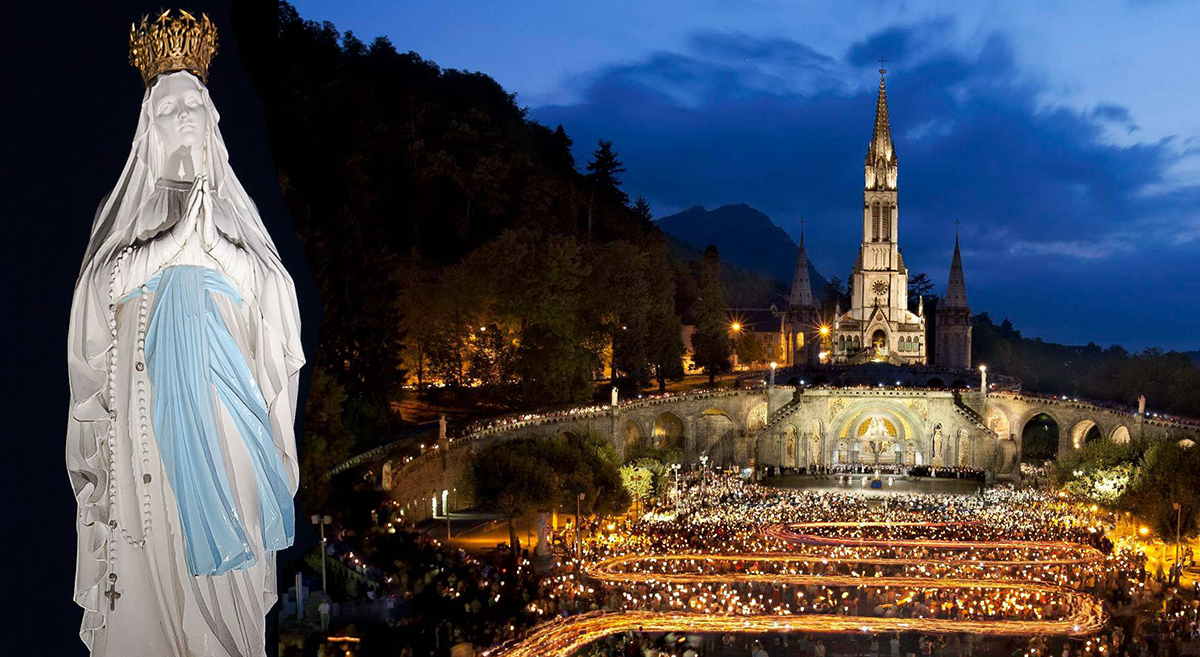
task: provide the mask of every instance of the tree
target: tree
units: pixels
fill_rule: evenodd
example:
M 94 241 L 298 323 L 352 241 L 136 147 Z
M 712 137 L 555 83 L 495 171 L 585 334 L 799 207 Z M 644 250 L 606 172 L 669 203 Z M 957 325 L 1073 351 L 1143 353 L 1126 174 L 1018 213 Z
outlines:
M 1200 523 L 1200 501 L 1195 494 L 1200 485 L 1200 450 L 1194 447 L 1189 448 L 1183 447 L 1172 441 L 1156 442 L 1146 450 L 1144 462 L 1132 485 L 1130 504 L 1137 515 L 1148 523 L 1158 535 L 1168 542 L 1172 541 L 1176 533 L 1176 521 L 1180 520 L 1182 537 L 1189 538 L 1195 534 Z M 1177 513 L 1174 506 L 1177 502 L 1181 507 Z
M 649 204 L 643 196 L 640 195 L 636 197 L 633 208 L 633 213 L 647 223 L 653 220 L 653 213 Z
M 593 153 L 593 159 L 585 166 L 588 172 L 587 177 L 593 184 L 597 193 L 606 198 L 616 200 L 622 205 L 628 204 L 628 195 L 620 189 L 621 181 L 617 175 L 626 171 L 622 162 L 617 159 L 617 153 L 612 149 L 613 145 L 611 141 L 600 139 L 598 143 L 598 147 Z
M 835 310 L 840 304 L 843 309 L 846 305 L 841 305 L 846 294 L 846 284 L 844 280 L 838 277 L 833 277 L 827 281 L 823 295 L 823 313 L 827 316 L 832 316 Z
M 479 509 L 498 514 L 507 520 L 511 547 L 514 561 L 521 551 L 515 525 L 516 519 L 528 517 L 536 511 L 550 509 L 556 497 L 554 472 L 545 460 L 538 440 L 534 438 L 518 438 L 493 444 L 481 451 L 473 461 L 469 476 L 469 485 Z
M 624 512 L 629 507 L 629 496 L 620 484 L 620 477 L 615 464 L 615 454 L 595 447 L 596 441 L 589 436 L 545 440 L 536 438 L 518 438 L 493 444 L 481 451 L 474 459 L 466 481 L 479 508 L 499 514 L 508 520 L 510 540 L 514 555 L 520 551 L 515 529 L 515 520 L 558 508 L 573 510 L 579 494 L 583 493 L 582 509 L 586 512 L 604 515 Z
M 634 503 L 639 504 L 645 499 L 650 496 L 653 490 L 653 475 L 651 471 L 639 465 L 628 464 L 620 467 L 620 475 L 625 489 Z
M 935 287 L 928 275 L 924 273 L 920 273 L 910 278 L 908 282 L 908 293 L 910 298 L 917 298 L 929 294 Z
M 646 275 L 649 292 L 649 305 L 647 321 L 647 356 L 660 392 L 665 392 L 667 381 L 683 379 L 684 372 L 682 359 L 685 351 L 682 339 L 682 329 L 680 317 L 676 312 L 676 283 L 675 274 L 667 253 L 666 245 L 660 242 L 651 249 L 648 269 Z
M 346 394 L 342 387 L 324 366 L 316 366 L 313 371 L 306 408 L 304 431 L 302 438 L 302 456 L 299 463 L 302 502 L 306 510 L 316 513 L 322 513 L 328 510 L 331 491 L 329 474 L 332 468 L 344 462 L 350 457 L 355 437 L 344 428 L 342 417 Z
M 693 361 L 709 375 L 709 385 L 714 384 L 716 375 L 728 372 L 731 368 L 730 355 L 730 340 L 728 336 L 723 286 L 720 277 L 720 262 L 717 247 L 710 245 L 705 249 L 697 271 L 697 289 L 699 296 L 693 314 L 696 328 L 692 337 Z
M 918 309 L 921 299 L 925 296 L 931 293 L 935 286 L 927 274 L 921 273 L 909 278 L 908 285 L 908 298 L 910 309 L 914 312 Z
M 736 345 L 736 352 L 739 362 L 746 364 L 764 362 L 767 357 L 766 353 L 761 343 L 754 336 L 742 334 L 737 340 Z
M 620 382 L 630 389 L 639 389 L 649 384 L 650 376 L 647 340 L 653 301 L 649 280 L 650 259 L 645 249 L 626 241 L 615 241 L 595 247 L 592 251 L 592 270 L 594 274 L 589 281 L 588 302 L 583 310 L 595 317 L 588 322 L 603 328 L 600 340 L 610 345 L 614 382 Z

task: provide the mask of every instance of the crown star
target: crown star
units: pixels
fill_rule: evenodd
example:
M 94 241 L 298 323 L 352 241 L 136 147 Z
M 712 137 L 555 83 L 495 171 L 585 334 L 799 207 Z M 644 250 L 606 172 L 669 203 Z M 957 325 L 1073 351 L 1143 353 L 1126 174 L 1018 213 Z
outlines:
M 131 25 L 130 36 L 130 63 L 141 71 L 143 81 L 148 87 L 157 75 L 168 72 L 186 70 L 196 75 L 203 83 L 207 82 L 208 68 L 217 49 L 216 28 L 206 14 L 201 13 L 199 20 L 186 11 L 178 10 L 179 17 L 171 17 L 171 10 L 166 10 L 151 23 L 149 16 L 143 16 L 140 25 Z

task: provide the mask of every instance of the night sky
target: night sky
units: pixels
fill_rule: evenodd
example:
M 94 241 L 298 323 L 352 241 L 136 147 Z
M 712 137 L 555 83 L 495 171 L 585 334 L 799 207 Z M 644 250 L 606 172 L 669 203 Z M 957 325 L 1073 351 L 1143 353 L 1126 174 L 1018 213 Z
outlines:
M 295 6 L 305 18 L 330 21 L 366 40 L 385 33 L 400 51 L 411 50 L 446 67 L 483 71 L 494 77 L 544 124 L 562 124 L 575 140 L 577 161 L 585 162 L 599 137 L 613 140 L 627 167 L 626 190 L 646 196 L 659 216 L 698 204 L 708 207 L 743 202 L 761 209 L 795 236 L 801 215 L 807 218 L 809 255 L 823 275 L 848 278 L 859 239 L 863 157 L 870 137 L 880 56 L 887 59 L 890 109 L 899 162 L 901 244 L 911 273 L 928 272 L 941 289 L 946 281 L 956 221 L 960 219 L 969 296 L 973 310 L 1011 318 L 1026 335 L 1073 344 L 1095 343 L 1188 350 L 1200 348 L 1200 191 L 1200 105 L 1192 30 L 1200 21 L 1200 4 L 1180 1 L 1014 2 L 899 2 L 693 1 L 565 3 L 555 1 L 398 3 L 387 0 L 299 0 Z

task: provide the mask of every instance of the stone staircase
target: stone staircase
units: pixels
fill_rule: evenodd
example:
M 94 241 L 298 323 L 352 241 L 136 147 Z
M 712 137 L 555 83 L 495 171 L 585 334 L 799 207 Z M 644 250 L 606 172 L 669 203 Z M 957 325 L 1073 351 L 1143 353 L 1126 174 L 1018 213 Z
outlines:
M 955 411 L 962 417 L 993 438 L 999 438 L 999 436 L 987 426 L 986 419 L 971 408 L 963 403 L 960 397 L 956 394 L 955 399 Z
M 771 430 L 793 414 L 799 408 L 800 402 L 800 397 L 795 397 L 787 403 L 772 412 L 769 416 L 763 428 L 764 431 Z

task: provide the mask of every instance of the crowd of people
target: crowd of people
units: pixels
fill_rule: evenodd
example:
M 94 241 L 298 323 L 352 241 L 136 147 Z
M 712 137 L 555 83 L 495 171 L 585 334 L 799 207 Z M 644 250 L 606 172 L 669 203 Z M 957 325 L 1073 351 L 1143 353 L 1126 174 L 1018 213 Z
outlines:
M 766 466 L 766 476 L 795 475 L 807 475 L 822 479 L 838 478 L 846 475 L 873 476 L 881 475 L 920 478 L 924 477 L 972 480 L 981 482 L 985 480 L 985 471 L 977 469 L 958 466 L 909 465 L 894 463 L 873 464 L 869 463 L 846 463 L 818 464 L 814 463 L 807 466 L 794 467 Z
M 748 635 L 737 632 L 689 632 L 685 624 L 673 632 L 616 631 L 577 654 L 594 657 L 785 656 L 880 655 L 934 657 L 1023 654 L 1028 657 L 1172 657 L 1196 646 L 1197 592 L 1169 574 L 1147 572 L 1144 554 L 1114 547 L 1107 537 L 1117 518 L 1040 489 L 990 488 L 977 495 L 879 494 L 786 489 L 763 486 L 736 475 L 710 473 L 684 475 L 682 484 L 641 517 L 585 521 L 581 560 L 575 559 L 574 527 L 559 536 L 555 557 L 542 561 L 525 551 L 470 555 L 394 518 L 385 518 L 364 559 L 387 584 L 376 594 L 397 600 L 387 620 L 400 655 L 442 656 L 504 655 L 543 623 L 623 610 L 743 616 L 770 614 L 799 618 L 814 614 L 859 618 L 970 621 L 1023 620 L 1034 622 L 1086 617 L 1091 604 L 1110 618 L 1097 635 L 1036 641 L 987 634 L 778 632 Z M 844 578 L 928 578 L 929 586 L 879 586 Z M 971 545 L 971 549 L 924 545 L 921 540 Z M 729 555 L 772 555 L 761 559 L 720 560 Z M 1029 542 L 1023 546 L 987 547 L 987 542 Z M 977 586 L 943 585 L 967 579 L 984 583 Z M 632 555 L 676 556 L 619 561 Z M 791 527 L 799 539 L 769 527 Z M 808 528 L 803 523 L 852 523 Z M 959 476 L 950 469 L 936 476 Z M 1006 586 L 1006 579 L 1028 585 Z M 685 573 L 689 581 L 671 579 Z

